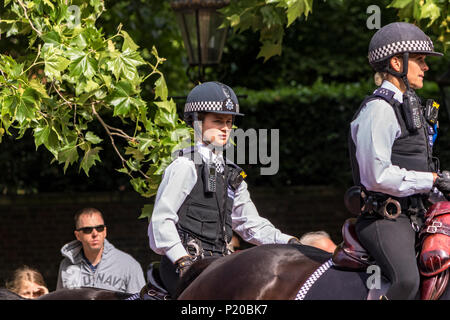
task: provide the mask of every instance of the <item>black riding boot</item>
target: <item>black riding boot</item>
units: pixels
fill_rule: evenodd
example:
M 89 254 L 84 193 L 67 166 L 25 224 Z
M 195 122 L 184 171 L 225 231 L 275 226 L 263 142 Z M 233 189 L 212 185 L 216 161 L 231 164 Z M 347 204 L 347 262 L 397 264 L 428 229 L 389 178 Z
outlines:
M 179 278 L 179 276 L 177 272 L 176 271 L 176 267 L 166 256 L 162 256 L 160 264 L 160 268 L 159 271 L 161 279 L 165 288 L 169 293 L 172 298 L 175 296 L 176 291 Z

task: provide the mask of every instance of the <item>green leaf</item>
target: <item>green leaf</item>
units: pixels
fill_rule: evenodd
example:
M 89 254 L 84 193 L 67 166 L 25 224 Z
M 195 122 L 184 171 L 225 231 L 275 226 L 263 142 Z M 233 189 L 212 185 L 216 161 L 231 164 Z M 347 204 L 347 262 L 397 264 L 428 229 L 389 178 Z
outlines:
M 34 108 L 36 104 L 37 103 L 33 94 L 33 90 L 31 88 L 27 88 L 19 99 L 16 108 L 15 116 L 20 125 L 24 124 L 24 122 L 35 118 L 35 115 Z
M 45 67 L 44 69 L 45 75 L 51 79 L 61 80 L 61 72 L 65 70 L 70 63 L 71 62 L 62 55 L 62 51 L 54 47 L 50 47 L 44 55 L 43 60 L 44 58 Z
M 119 81 L 116 85 L 114 90 L 110 96 L 107 101 L 114 106 L 114 116 L 121 115 L 125 116 L 131 112 L 133 106 L 140 107 L 146 104 L 140 99 L 135 98 L 135 91 L 132 84 L 126 81 Z
M 122 30 L 121 31 L 122 36 L 123 34 L 124 40 L 122 48 L 122 51 L 129 49 L 132 51 L 136 51 L 139 47 L 133 40 L 126 31 Z
M 284 21 L 282 17 L 273 6 L 263 6 L 260 10 L 263 20 L 263 22 L 267 28 L 271 28 L 275 25 L 282 25 Z
M 47 93 L 45 86 L 42 83 L 35 79 L 33 79 L 29 82 L 29 86 L 33 89 L 43 98 L 50 98 Z
M 82 75 L 88 79 L 91 79 L 95 74 L 97 70 L 97 61 L 88 53 L 84 53 L 84 54 L 76 59 L 72 62 L 70 63 L 69 68 L 70 72 L 70 76 L 73 76 L 78 77 Z
M 53 154 L 56 159 L 58 159 L 58 154 L 60 146 L 59 143 L 58 135 L 56 130 L 53 126 L 49 129 L 51 129 L 49 133 L 47 141 L 44 144 L 47 149 Z
M 107 62 L 107 66 L 108 70 L 112 72 L 117 80 L 121 78 L 125 78 L 129 80 L 136 80 L 139 76 L 137 71 L 137 67 L 146 63 L 136 51 L 132 51 L 129 47 L 124 52 L 120 53 L 115 52 L 110 54 L 112 57 L 110 61 Z
M 171 100 L 167 101 L 156 101 L 154 102 L 158 107 L 166 110 L 170 113 L 176 113 L 176 105 L 172 98 Z
M 436 20 L 440 18 L 441 14 L 441 10 L 435 3 L 431 1 L 427 1 L 422 7 L 421 10 L 421 14 L 420 12 L 421 19 L 424 19 L 429 18 L 430 20 L 429 24 L 426 26 L 428 27 L 432 25 Z
M 415 0 L 394 0 L 386 7 L 388 8 L 392 8 L 390 7 L 402 9 L 411 4 L 414 3 Z
M 139 144 L 139 150 L 141 153 L 146 151 L 149 147 L 153 148 L 154 147 L 158 144 L 157 143 L 154 138 L 151 137 L 146 134 L 142 134 L 144 135 L 137 136 L 136 139 L 138 140 Z
M 165 127 L 171 128 L 171 129 L 176 127 L 176 121 L 177 117 L 176 113 L 170 113 L 165 110 L 161 108 L 157 110 L 155 117 L 155 123 L 158 125 Z
M 312 10 L 312 0 L 287 0 L 286 4 L 288 7 L 286 11 L 287 16 L 288 20 L 287 27 L 288 27 L 298 18 L 303 15 L 308 16 L 308 15 Z
M 94 166 L 96 161 L 101 162 L 99 155 L 99 151 L 103 149 L 99 147 L 91 148 L 90 147 L 86 150 L 80 165 L 80 170 L 83 169 L 86 175 L 89 176 L 89 171 L 92 166 Z
M 155 98 L 161 97 L 161 100 L 167 100 L 168 94 L 168 90 L 164 76 L 161 74 L 160 78 L 158 78 L 155 82 Z
M 154 204 L 145 204 L 143 208 L 142 209 L 141 215 L 137 218 L 140 219 L 146 218 L 150 219 L 153 212 Z
M 85 139 L 92 143 L 93 144 L 97 144 L 103 141 L 103 140 L 93 133 L 94 132 L 89 131 L 85 134 Z
M 36 148 L 36 151 L 40 145 L 44 144 L 48 144 L 48 139 L 51 129 L 48 125 L 43 126 L 45 127 L 36 127 L 34 131 L 34 135 Z
M 265 62 L 271 57 L 277 55 L 281 55 L 282 48 L 281 43 L 264 42 L 258 54 L 257 58 L 264 57 L 264 62 Z
M 126 150 L 125 153 L 127 155 L 132 155 L 136 160 L 141 161 L 145 160 L 145 157 L 143 153 L 139 150 L 135 148 L 130 147 L 126 147 L 125 150 Z
M 54 30 L 42 35 L 42 39 L 45 43 L 45 46 L 59 46 L 61 43 L 61 38 L 59 34 L 55 31 Z
M 59 164 L 64 163 L 64 167 L 63 169 L 65 174 L 65 172 L 69 165 L 71 165 L 77 161 L 79 157 L 76 145 L 76 141 L 73 143 L 65 145 L 63 148 L 62 147 L 58 154 L 58 159 Z

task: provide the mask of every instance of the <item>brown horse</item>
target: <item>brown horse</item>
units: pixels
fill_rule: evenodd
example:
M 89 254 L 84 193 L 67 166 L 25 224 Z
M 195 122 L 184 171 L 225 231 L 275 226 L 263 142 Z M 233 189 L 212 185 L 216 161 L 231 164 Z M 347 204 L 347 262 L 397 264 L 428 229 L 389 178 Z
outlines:
M 248 249 L 217 259 L 205 259 L 193 265 L 182 279 L 178 289 L 181 293 L 177 299 L 210 299 L 214 300 L 231 299 L 246 299 L 250 300 L 259 299 L 294 299 L 299 290 L 299 285 L 305 282 L 314 271 L 332 256 L 328 253 L 310 246 L 290 245 L 263 245 Z
M 41 296 L 35 300 L 126 300 L 134 296 L 133 294 L 119 292 L 102 289 L 83 287 L 85 288 L 64 289 L 60 289 Z M 19 295 L 9 290 L 5 289 L 0 289 L 0 300 L 31 300 L 22 297 Z
M 178 300 L 258 300 L 262 299 L 281 300 L 303 299 L 308 300 L 360 300 L 367 299 L 369 293 L 368 282 L 373 274 L 366 272 L 346 271 L 333 267 L 331 261 L 331 254 L 313 247 L 298 245 L 261 245 L 218 259 L 212 259 L 193 265 L 183 278 L 179 290 Z M 450 300 L 450 291 L 448 286 L 439 299 Z M 380 282 L 386 284 L 386 280 Z

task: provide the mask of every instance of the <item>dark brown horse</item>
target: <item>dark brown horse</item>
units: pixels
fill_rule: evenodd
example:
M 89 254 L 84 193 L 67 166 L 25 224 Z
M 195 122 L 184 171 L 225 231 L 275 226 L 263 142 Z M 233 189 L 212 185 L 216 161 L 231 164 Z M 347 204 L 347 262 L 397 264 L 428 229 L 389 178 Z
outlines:
M 297 298 L 308 300 L 361 300 L 367 298 L 369 291 L 367 283 L 372 274 L 366 272 L 346 271 L 335 268 L 331 263 L 331 254 L 313 247 L 298 245 L 261 245 L 225 257 L 196 264 L 188 271 L 179 288 L 181 293 L 177 299 L 184 300 L 208 299 L 217 300 L 257 300 L 262 299 L 279 300 L 291 300 Z M 450 291 L 448 286 L 440 299 L 450 300 Z M 203 272 L 199 273 L 204 268 Z
M 34 300 L 125 300 L 129 298 L 135 296 L 132 294 L 119 292 L 102 289 L 94 288 L 86 288 L 66 289 L 60 289 L 41 296 Z M 5 289 L 0 289 L 0 300 L 29 300 L 9 290 Z

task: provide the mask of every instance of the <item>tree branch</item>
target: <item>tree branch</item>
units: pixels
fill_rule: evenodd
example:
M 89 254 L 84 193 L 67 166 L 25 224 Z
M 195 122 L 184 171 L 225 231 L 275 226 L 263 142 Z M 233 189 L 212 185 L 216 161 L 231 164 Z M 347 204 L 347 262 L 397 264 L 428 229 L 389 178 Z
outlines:
M 31 20 L 28 16 L 27 10 L 24 4 L 21 0 L 18 0 L 19 5 L 23 8 L 24 12 L 24 14 L 27 20 L 28 20 L 31 27 L 39 36 L 42 36 L 42 32 L 36 29 Z
M 104 128 L 107 133 L 109 136 L 113 147 L 115 151 L 118 155 L 121 160 L 124 167 L 126 167 L 126 160 L 119 151 L 115 143 L 113 136 L 114 135 L 120 136 L 128 140 L 132 140 L 134 141 L 135 139 L 125 134 L 122 130 L 114 128 L 106 124 L 104 121 L 97 112 L 95 108 L 95 104 L 93 102 L 92 105 L 92 111 L 93 113 Z M 138 170 L 139 173 L 147 179 L 149 179 L 149 178 L 142 170 Z M 112 129 L 123 133 L 124 134 L 114 133 L 116 132 L 111 132 L 110 129 Z

